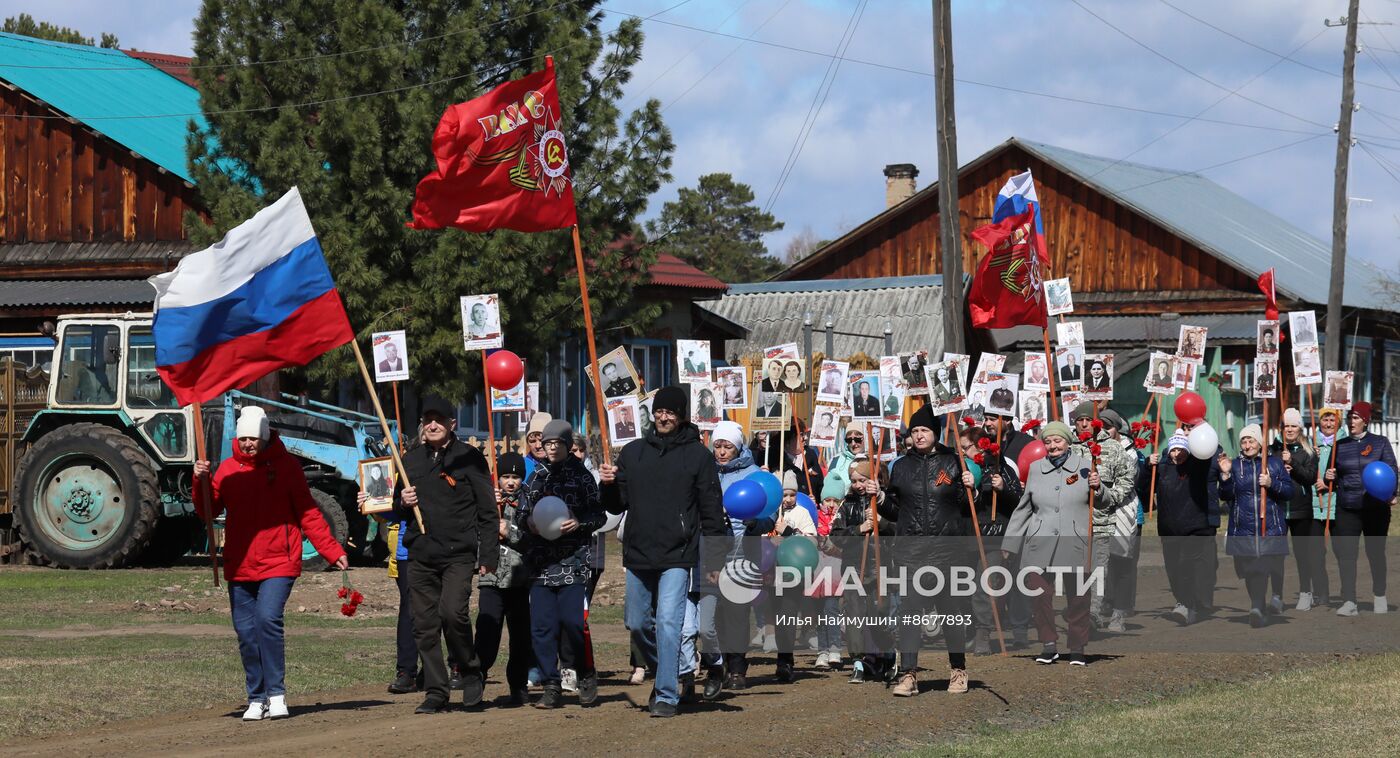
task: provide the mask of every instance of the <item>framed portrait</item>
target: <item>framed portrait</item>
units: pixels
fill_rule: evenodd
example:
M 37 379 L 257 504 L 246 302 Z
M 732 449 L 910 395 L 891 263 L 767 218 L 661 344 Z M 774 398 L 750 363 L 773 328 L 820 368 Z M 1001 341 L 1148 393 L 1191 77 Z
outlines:
M 814 406 L 811 428 L 810 441 L 813 447 L 824 449 L 834 449 L 839 426 L 841 412 L 840 403 L 819 403 Z
M 879 367 L 883 388 L 888 392 L 895 389 L 906 391 L 907 387 L 904 382 L 899 356 L 880 356 L 879 361 Z
M 509 390 L 499 390 L 493 387 L 490 388 L 491 402 L 491 412 L 525 411 L 527 405 L 526 398 L 526 383 L 522 375 L 521 381 L 514 387 Z
M 747 409 L 749 405 L 749 391 L 747 367 L 743 366 L 728 366 L 715 368 L 715 387 L 720 396 L 721 408 L 726 409 Z
M 1145 376 L 1143 386 L 1149 393 L 1158 394 L 1174 394 L 1174 370 L 1176 360 L 1175 356 L 1162 352 L 1153 352 L 1148 363 L 1148 370 Z
M 1047 365 L 1045 354 L 1041 353 L 1025 352 L 1024 359 L 1023 386 L 1026 390 L 1048 392 L 1050 388 L 1050 375 Z
M 1114 354 L 1085 354 L 1085 371 L 1083 383 L 1080 388 L 1087 398 L 1094 400 L 1111 400 L 1113 396 L 1113 372 Z
M 1288 317 L 1292 340 L 1294 347 L 1307 346 L 1318 346 L 1319 342 L 1315 315 L 1315 311 L 1310 311 L 1289 312 Z
M 963 383 L 963 375 L 966 369 L 966 364 L 960 357 L 928 365 L 926 371 L 933 413 L 937 415 L 955 412 L 966 408 L 968 399 Z
M 644 435 L 654 432 L 654 423 L 652 417 L 652 406 L 657 390 L 653 390 L 639 399 L 638 404 L 638 412 L 639 434 Z
M 707 384 L 711 382 L 710 341 L 706 340 L 677 340 L 676 347 L 677 374 L 681 383 L 703 383 Z
M 1080 391 L 1067 391 L 1059 395 L 1063 413 L 1062 418 L 1067 419 L 1071 418 L 1074 410 L 1086 399 Z
M 408 356 L 406 345 L 406 336 L 403 330 L 379 332 L 372 334 L 372 358 L 375 368 L 375 382 L 390 382 L 405 381 L 409 379 Z
M 881 396 L 881 383 L 878 371 L 851 371 L 848 376 L 849 399 L 854 420 L 877 422 L 883 421 L 883 414 L 880 400 Z
M 782 392 L 765 391 L 760 388 L 754 395 L 754 406 L 751 416 L 751 430 L 776 432 L 785 429 L 790 425 L 789 394 Z
M 1354 372 L 1348 371 L 1329 371 L 1325 371 L 1324 407 L 1345 411 L 1353 405 L 1353 390 Z
M 1300 386 L 1306 385 L 1321 384 L 1323 380 L 1320 361 L 1320 352 L 1318 344 L 1311 345 L 1296 345 L 1292 351 L 1294 364 L 1295 383 Z
M 1060 322 L 1056 324 L 1057 338 L 1057 347 L 1085 347 L 1083 326 L 1083 322 Z
M 461 296 L 460 302 L 464 334 L 464 345 L 467 350 L 499 349 L 503 347 L 503 335 L 501 326 L 498 295 L 494 294 Z
M 900 368 L 904 385 L 909 396 L 928 396 L 927 378 L 924 370 L 928 362 L 928 354 L 926 350 L 899 354 Z
M 884 381 L 882 376 L 881 390 L 882 425 L 898 428 L 903 420 L 903 415 L 905 396 L 905 391 L 897 386 Z
M 987 397 L 985 412 L 1000 416 L 1011 417 L 1016 415 L 1018 409 L 1017 398 L 1020 376 L 1016 374 L 996 372 L 990 372 L 986 383 Z
M 599 358 L 598 362 L 602 376 L 601 385 L 605 400 L 629 395 L 640 395 L 641 381 L 625 348 L 619 347 Z M 585 372 L 591 382 L 598 383 L 593 374 L 591 365 L 585 364 Z
M 1277 361 L 1279 353 L 1280 337 L 1279 330 L 1280 326 L 1278 320 L 1258 320 L 1257 325 L 1257 354 L 1262 359 Z
M 539 409 L 540 382 L 526 382 L 525 409 L 517 415 L 517 432 L 522 433 L 527 432 L 529 423 L 532 417 Z
M 1055 353 L 1057 384 L 1064 387 L 1077 387 L 1082 384 L 1084 372 L 1084 347 L 1057 347 Z
M 1017 418 L 1023 423 L 1033 420 L 1038 420 L 1044 423 L 1048 421 L 1047 392 L 1025 390 L 1020 393 Z
M 993 353 L 982 353 L 979 357 L 976 370 L 973 375 L 972 382 L 975 384 L 984 384 L 988 381 L 987 377 L 989 373 L 996 372 L 1001 372 L 1005 365 L 1006 360 L 1006 356 Z
M 1201 364 L 1197 362 L 1181 359 L 1177 359 L 1174 364 L 1173 388 L 1178 389 L 1194 390 L 1200 370 Z
M 639 439 L 643 436 L 642 427 L 640 423 L 640 402 L 636 396 L 625 396 L 607 401 L 607 417 L 610 440 L 614 445 L 621 445 Z
M 763 362 L 763 379 L 760 389 L 772 392 L 803 393 L 807 391 L 805 362 L 799 357 L 785 358 L 765 358 Z
M 1072 295 L 1069 278 L 1046 280 L 1044 284 L 1048 315 L 1057 315 L 1069 313 L 1073 311 Z
M 816 397 L 817 402 L 824 402 L 841 403 L 846 390 L 849 370 L 849 363 L 840 361 L 824 360 L 821 365 Z
M 1207 327 L 1181 325 L 1177 355 L 1186 360 L 1201 363 L 1204 359 L 1206 343 Z
M 795 359 L 799 358 L 799 350 L 796 342 L 777 345 L 764 348 L 764 359 L 771 359 L 780 358 L 787 359 Z
M 1277 361 L 1259 358 L 1254 361 L 1254 372 L 1253 395 L 1256 399 L 1273 399 L 1278 397 L 1278 365 Z
M 718 397 L 712 384 L 702 384 L 697 382 L 689 384 L 690 392 L 690 413 L 692 422 L 699 428 L 703 430 L 712 430 L 724 418 Z
M 385 512 L 393 509 L 393 498 L 397 480 L 397 474 L 392 457 L 383 457 L 361 460 L 358 465 L 360 490 L 365 494 L 367 499 L 361 510 L 364 514 Z

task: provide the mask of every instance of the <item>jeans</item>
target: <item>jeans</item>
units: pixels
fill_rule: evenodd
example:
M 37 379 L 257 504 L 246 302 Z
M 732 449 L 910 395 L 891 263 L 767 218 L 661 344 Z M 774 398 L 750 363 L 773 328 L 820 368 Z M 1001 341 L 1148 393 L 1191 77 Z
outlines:
M 679 705 L 679 691 L 678 687 L 682 625 L 684 621 L 686 599 L 692 574 L 687 567 L 655 570 L 626 569 L 626 590 L 625 613 L 626 625 L 640 647 L 646 663 L 656 671 L 656 689 L 658 701 Z M 645 636 L 648 629 L 655 629 L 654 644 Z
M 716 611 L 719 597 L 712 593 L 691 593 L 686 603 L 686 611 L 682 629 L 682 636 L 680 660 L 680 675 L 695 673 L 696 643 L 698 638 L 701 652 L 701 664 L 712 672 L 722 666 L 722 659 L 716 621 Z
M 560 668 L 578 670 L 578 660 L 581 655 L 590 661 L 594 660 L 589 624 L 588 613 L 585 611 L 584 622 L 583 651 L 577 651 L 572 648 L 567 638 L 563 640 L 560 652 Z M 585 589 L 586 609 L 591 608 L 594 593 L 601 577 L 602 567 L 595 566 L 592 570 Z M 599 550 L 595 541 L 595 551 Z
M 447 669 L 442 652 L 444 638 L 448 654 L 465 676 L 479 675 L 479 662 L 474 648 L 469 606 L 473 578 L 476 574 L 475 564 L 463 562 L 439 564 L 409 560 L 409 583 L 414 620 L 415 637 L 424 672 L 424 688 L 431 697 L 446 703 L 449 694 Z
M 841 614 L 840 607 L 840 598 L 836 596 L 821 598 L 821 616 L 828 617 L 827 621 L 818 620 L 817 626 L 818 644 L 819 651 L 824 652 L 839 651 L 843 640 L 842 627 L 838 620 Z
M 415 640 L 408 582 L 407 561 L 402 561 L 395 580 L 399 595 L 399 604 L 396 637 L 396 669 L 416 677 L 419 670 L 418 662 L 419 658 Z
M 476 629 L 476 640 L 483 679 L 487 676 L 498 655 L 503 627 L 509 630 L 509 656 L 506 667 L 506 682 L 513 691 L 527 686 L 527 674 L 534 660 L 530 608 L 530 591 L 528 587 L 501 588 L 485 586 L 480 588 L 479 606 Z
M 275 577 L 259 581 L 245 582 L 228 582 L 232 620 L 237 635 L 240 653 L 245 671 L 248 702 L 266 702 L 269 697 L 285 695 L 285 650 L 283 612 L 295 579 L 291 577 Z
M 561 646 L 566 645 L 577 651 L 583 651 L 584 611 L 587 590 L 584 583 L 549 586 L 536 582 L 529 589 L 531 628 L 531 637 L 537 665 L 541 672 L 541 684 L 558 686 L 561 682 L 560 661 Z M 581 660 L 574 661 L 580 678 L 594 674 L 590 656 L 584 655 Z

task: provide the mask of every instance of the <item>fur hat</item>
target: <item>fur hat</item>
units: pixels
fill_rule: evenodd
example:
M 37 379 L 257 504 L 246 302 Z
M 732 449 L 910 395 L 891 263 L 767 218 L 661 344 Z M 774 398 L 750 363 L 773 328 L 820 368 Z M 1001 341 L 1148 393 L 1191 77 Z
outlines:
M 669 385 L 658 390 L 653 400 L 652 407 L 653 414 L 659 410 L 668 410 L 676 414 L 679 420 L 686 421 L 689 417 L 689 397 L 686 391 L 675 385 Z
M 504 453 L 497 458 L 497 476 L 515 475 L 523 479 L 525 475 L 525 459 L 518 453 L 511 451 Z
M 265 441 L 269 439 L 270 433 L 270 426 L 264 409 L 258 406 L 245 406 L 240 412 L 236 424 L 235 438 L 250 438 L 255 437 Z
M 711 447 L 713 448 L 714 443 L 722 440 L 728 442 L 737 449 L 743 449 L 743 429 L 738 423 L 727 420 L 721 420 L 716 426 L 711 435 Z

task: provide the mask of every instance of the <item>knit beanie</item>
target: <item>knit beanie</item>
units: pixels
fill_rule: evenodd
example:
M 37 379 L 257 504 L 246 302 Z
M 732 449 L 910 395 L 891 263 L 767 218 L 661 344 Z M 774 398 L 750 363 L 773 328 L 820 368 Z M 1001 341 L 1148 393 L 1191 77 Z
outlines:
M 1184 434 L 1179 431 L 1171 436 L 1168 441 L 1167 448 L 1168 452 L 1177 449 L 1189 450 L 1189 438 Z
M 1300 411 L 1295 408 L 1287 408 L 1283 414 L 1283 426 L 1291 425 L 1303 427 L 1303 420 Z
M 1072 434 L 1068 425 L 1061 421 L 1051 421 L 1045 425 L 1040 435 L 1042 440 L 1051 436 L 1059 436 L 1068 441 L 1073 441 L 1077 438 Z
M 847 488 L 843 485 L 843 481 L 835 477 L 828 477 L 825 481 L 821 493 L 821 499 L 832 499 L 841 500 L 845 498 Z
M 518 453 L 512 451 L 504 453 L 497 458 L 497 476 L 513 475 L 524 478 L 525 474 L 525 459 Z
M 1094 415 L 1094 405 L 1092 401 L 1083 401 L 1077 405 L 1071 415 L 1071 420 L 1076 421 L 1083 419 L 1091 419 Z
M 1371 404 L 1367 402 L 1355 402 L 1349 412 L 1356 415 L 1369 424 L 1372 418 L 1373 409 Z
M 909 428 L 924 427 L 929 429 L 936 433 L 940 432 L 940 426 L 938 417 L 933 413 L 931 404 L 925 404 L 918 409 L 912 416 L 909 423 Z
M 726 420 L 721 420 L 716 426 L 711 435 L 711 446 L 713 449 L 714 443 L 722 440 L 728 442 L 737 449 L 743 449 L 743 429 L 737 422 Z
M 1239 436 L 1242 441 L 1245 437 L 1250 437 L 1262 444 L 1263 434 L 1260 425 L 1256 424 L 1249 424 L 1242 429 Z
M 553 440 L 562 440 L 570 444 L 573 442 L 573 430 L 572 426 L 569 422 L 562 419 L 555 419 L 550 421 L 544 426 L 541 441 L 542 442 Z
M 550 414 L 543 412 L 537 412 L 532 415 L 527 428 L 527 438 L 530 434 L 537 433 L 542 433 L 545 429 L 546 425 L 550 423 L 553 419 Z
M 250 438 L 254 437 L 266 441 L 270 435 L 270 426 L 264 409 L 258 406 L 245 406 L 240 412 L 236 424 L 236 438 Z
M 667 410 L 676 414 L 677 418 L 683 421 L 688 420 L 689 416 L 688 408 L 689 398 L 686 391 L 675 385 L 669 385 L 658 390 L 653 400 L 652 407 L 653 413 L 659 410 Z
M 1129 431 L 1127 424 L 1120 414 L 1110 408 L 1106 408 L 1100 412 L 1100 419 L 1107 425 L 1111 425 L 1121 433 Z
M 798 490 L 797 478 L 795 472 L 790 469 L 784 472 L 782 483 L 784 491 L 794 491 Z

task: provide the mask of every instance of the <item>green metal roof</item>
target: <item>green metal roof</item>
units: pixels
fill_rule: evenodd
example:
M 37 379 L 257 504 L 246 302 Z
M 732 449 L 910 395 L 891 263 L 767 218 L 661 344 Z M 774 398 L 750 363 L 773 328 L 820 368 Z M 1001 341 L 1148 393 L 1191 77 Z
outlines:
M 187 124 L 192 120 L 203 129 L 208 127 L 200 111 L 199 94 L 195 89 L 143 61 L 116 50 L 41 40 L 0 32 L 0 78 L 192 184 L 186 158 Z
M 1273 267 L 1275 271 L 1278 293 L 1316 304 L 1326 304 L 1331 261 L 1331 245 L 1199 174 L 1153 167 L 1086 154 L 1042 143 L 1012 137 L 1009 141 L 1158 223 L 1173 233 L 1254 277 Z M 1346 262 L 1344 300 L 1345 306 L 1389 310 L 1374 284 L 1380 279 L 1379 269 L 1351 255 Z

